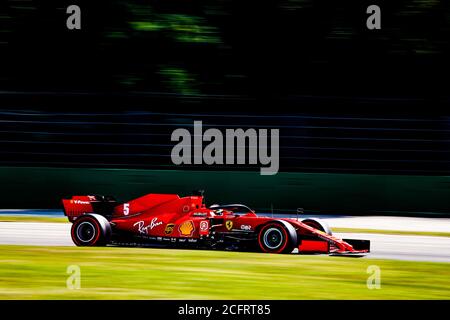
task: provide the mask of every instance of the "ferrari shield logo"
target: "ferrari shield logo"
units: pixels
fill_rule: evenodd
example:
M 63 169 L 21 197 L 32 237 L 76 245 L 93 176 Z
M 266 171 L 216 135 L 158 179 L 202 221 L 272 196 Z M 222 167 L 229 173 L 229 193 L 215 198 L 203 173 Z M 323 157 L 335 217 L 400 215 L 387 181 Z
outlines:
M 228 230 L 230 231 L 231 230 L 233 226 L 233 222 L 231 220 L 227 220 L 225 224 L 225 225 L 227 229 Z

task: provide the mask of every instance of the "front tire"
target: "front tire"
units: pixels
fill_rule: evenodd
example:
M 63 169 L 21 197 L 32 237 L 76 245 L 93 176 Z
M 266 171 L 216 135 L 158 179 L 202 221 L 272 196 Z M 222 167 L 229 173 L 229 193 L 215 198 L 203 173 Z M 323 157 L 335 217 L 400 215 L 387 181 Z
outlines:
M 258 243 L 259 247 L 263 252 L 270 253 L 288 253 L 292 252 L 294 245 L 289 232 L 282 224 L 278 223 L 268 223 L 261 228 L 258 234 Z
M 328 224 L 322 220 L 313 218 L 308 218 L 301 221 L 301 222 L 309 226 L 319 230 L 328 234 L 328 235 L 332 235 L 332 231 Z
M 111 227 L 108 220 L 102 216 L 95 214 L 90 214 L 79 217 L 73 224 L 71 230 L 71 236 L 74 243 L 78 246 L 103 246 L 110 242 L 109 241 L 111 236 Z

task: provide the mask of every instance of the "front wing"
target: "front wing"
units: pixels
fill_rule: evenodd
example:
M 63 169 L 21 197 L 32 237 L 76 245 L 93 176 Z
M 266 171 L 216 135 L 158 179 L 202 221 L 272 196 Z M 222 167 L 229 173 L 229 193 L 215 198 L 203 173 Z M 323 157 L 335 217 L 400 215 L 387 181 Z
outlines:
M 327 241 L 320 239 L 309 240 L 303 239 L 300 243 L 298 247 L 299 253 L 323 253 L 333 255 L 362 255 L 370 252 L 370 240 L 348 239 L 343 239 L 339 241 L 345 244 L 345 246 L 336 246 L 333 241 Z

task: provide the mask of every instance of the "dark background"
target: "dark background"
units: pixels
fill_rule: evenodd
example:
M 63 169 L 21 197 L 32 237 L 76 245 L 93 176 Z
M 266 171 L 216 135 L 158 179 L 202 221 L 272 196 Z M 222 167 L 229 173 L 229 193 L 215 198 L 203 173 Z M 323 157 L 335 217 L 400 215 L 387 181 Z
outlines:
M 86 1 L 75 0 L 11 1 L 5 0 L 0 6 L 0 51 L 2 55 L 0 85 L 3 90 L 22 90 L 54 92 L 119 92 L 142 91 L 146 92 L 200 95 L 231 95 L 280 98 L 288 95 L 394 97 L 429 98 L 448 97 L 449 52 L 450 4 L 443 0 L 354 1 L 334 0 L 290 0 L 244 1 L 222 0 L 207 1 L 159 0 L 108 0 Z M 82 14 L 82 30 L 68 30 L 66 26 L 66 7 L 70 4 L 79 4 Z M 368 30 L 366 26 L 366 8 L 371 4 L 380 5 L 382 12 L 382 30 Z
M 120 180 L 119 196 L 137 196 L 142 192 L 186 192 L 199 186 L 210 190 L 215 198 L 231 197 L 234 182 L 244 190 L 255 185 L 266 190 L 261 193 L 286 207 L 294 206 L 295 197 L 317 212 L 331 211 L 335 208 L 357 212 L 449 212 L 445 200 L 450 183 L 444 179 L 450 172 L 450 142 L 448 74 L 449 70 L 450 3 L 446 1 L 360 1 L 290 0 L 268 1 L 118 1 L 2 1 L 0 9 L 0 164 L 5 167 L 2 206 L 24 207 L 17 194 L 27 194 L 31 206 L 55 207 L 61 194 L 56 185 L 65 184 L 64 192 L 72 193 L 108 191 Z M 259 166 L 174 166 L 170 160 L 170 133 L 178 127 L 190 128 L 195 120 L 203 120 L 205 127 L 234 128 L 280 128 L 280 172 L 292 176 L 290 192 L 259 176 Z M 95 177 L 76 182 L 60 170 L 51 184 L 46 183 L 43 168 L 78 168 L 81 177 L 91 168 L 147 170 L 143 177 L 157 170 L 187 170 L 194 175 L 167 185 L 113 177 L 107 182 Z M 82 30 L 67 30 L 65 7 L 77 3 L 81 8 Z M 380 5 L 382 13 L 382 30 L 368 30 L 366 8 L 371 4 Z M 191 177 L 216 170 L 230 171 L 230 181 L 210 180 L 193 181 Z M 17 168 L 34 168 L 30 174 L 39 177 L 26 183 L 17 179 Z M 270 207 L 255 195 L 243 192 L 239 196 L 261 208 Z M 415 182 L 388 192 L 387 186 L 396 184 L 401 177 Z M 258 175 L 254 184 L 241 180 L 240 170 Z M 336 175 L 313 179 L 324 183 L 317 185 L 304 177 L 306 173 Z M 31 196 L 43 183 L 46 190 L 41 196 Z M 340 189 L 344 194 L 336 205 Z M 372 177 L 384 182 L 373 184 Z

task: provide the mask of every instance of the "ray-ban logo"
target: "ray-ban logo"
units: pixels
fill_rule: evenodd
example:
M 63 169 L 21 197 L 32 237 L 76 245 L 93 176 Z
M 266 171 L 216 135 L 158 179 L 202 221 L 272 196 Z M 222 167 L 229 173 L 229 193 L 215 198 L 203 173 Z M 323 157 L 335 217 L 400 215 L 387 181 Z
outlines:
M 171 160 L 176 165 L 186 164 L 227 165 L 241 164 L 260 165 L 260 175 L 273 175 L 277 173 L 279 169 L 279 129 L 257 129 L 250 128 L 244 131 L 243 129 L 226 129 L 224 134 L 221 130 L 214 128 L 207 129 L 203 133 L 203 126 L 202 121 L 194 121 L 194 126 L 193 134 L 186 129 L 182 128 L 174 130 L 171 136 L 171 141 L 180 142 L 174 146 L 171 153 Z M 207 146 L 203 147 L 203 142 L 208 142 Z

